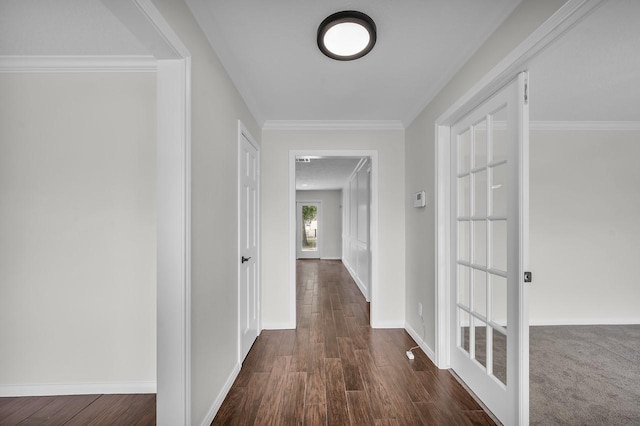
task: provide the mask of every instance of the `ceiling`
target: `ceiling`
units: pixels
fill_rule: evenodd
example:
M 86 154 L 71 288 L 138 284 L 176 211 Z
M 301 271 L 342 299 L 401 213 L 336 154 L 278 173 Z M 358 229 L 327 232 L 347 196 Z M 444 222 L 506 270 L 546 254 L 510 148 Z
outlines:
M 519 0 L 405 0 L 398 2 L 383 0 L 329 0 L 314 2 L 274 0 L 186 0 L 231 76 L 260 123 L 271 120 L 397 120 L 406 126 L 517 4 Z M 531 75 L 531 120 L 536 121 L 640 121 L 640 85 L 636 82 L 640 71 L 640 0 L 612 0 L 605 3 L 568 33 L 562 40 L 534 59 L 529 68 Z M 91 55 L 131 55 L 167 58 L 176 57 L 132 0 L 0 0 L 0 55 Z M 370 15 L 378 26 L 378 43 L 370 54 L 356 61 L 342 62 L 327 59 L 316 47 L 316 29 L 322 19 L 333 12 L 346 9 L 358 9 Z
M 329 190 L 342 189 L 360 161 L 360 158 L 337 157 L 311 157 L 310 162 L 303 163 L 299 162 L 296 163 L 296 190 Z
M 417 115 L 517 5 L 520 0 L 345 0 L 301 1 L 269 0 L 185 0 L 244 98 L 260 124 L 267 120 L 396 120 L 406 125 Z M 357 10 L 368 14 L 376 23 L 378 31 L 377 43 L 371 53 L 360 59 L 348 62 L 330 60 L 319 51 L 316 42 L 317 27 L 327 15 L 342 10 Z
M 568 33 L 564 38 L 535 59 L 530 66 L 531 90 L 531 121 L 640 121 L 640 86 L 638 79 L 640 72 L 640 0 L 613 0 L 605 3 Z

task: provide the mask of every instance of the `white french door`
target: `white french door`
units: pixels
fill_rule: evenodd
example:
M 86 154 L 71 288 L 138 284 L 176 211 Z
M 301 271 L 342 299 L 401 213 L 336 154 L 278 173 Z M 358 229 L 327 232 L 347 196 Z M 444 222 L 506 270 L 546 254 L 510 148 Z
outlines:
M 321 202 L 311 201 L 301 201 L 296 203 L 297 211 L 297 259 L 321 258 Z
M 527 73 L 521 73 L 518 77 L 451 127 L 451 314 L 450 341 L 451 367 L 502 422 L 508 425 L 528 425 L 528 373 L 529 363 L 527 286 L 524 282 L 524 274 L 528 267 L 528 126 Z
M 239 136 L 240 140 L 239 163 L 240 172 L 239 181 L 239 244 L 240 248 L 239 295 L 240 361 L 244 360 L 259 333 L 259 318 L 260 312 L 259 305 L 260 295 L 258 262 L 259 228 L 259 151 L 257 145 L 250 140 L 246 132 L 241 128 Z

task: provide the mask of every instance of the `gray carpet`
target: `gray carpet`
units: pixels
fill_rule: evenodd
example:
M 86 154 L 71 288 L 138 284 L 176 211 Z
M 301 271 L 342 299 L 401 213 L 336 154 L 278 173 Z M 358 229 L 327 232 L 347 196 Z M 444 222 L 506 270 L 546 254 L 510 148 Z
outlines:
M 619 325 L 615 326 L 574 326 L 530 327 L 530 425 L 561 425 L 640 425 L 640 325 Z

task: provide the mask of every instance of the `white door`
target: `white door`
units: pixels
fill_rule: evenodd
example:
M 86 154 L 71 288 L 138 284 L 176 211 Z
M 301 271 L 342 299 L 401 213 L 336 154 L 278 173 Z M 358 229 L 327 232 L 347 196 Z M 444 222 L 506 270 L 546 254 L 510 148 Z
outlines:
M 259 164 L 259 151 L 256 144 L 252 143 L 247 133 L 241 130 L 240 134 L 239 169 L 240 167 L 239 188 L 239 249 L 240 253 L 239 294 L 240 361 L 243 361 L 259 333 L 259 317 L 260 313 L 259 304 L 260 297 L 258 260 L 259 230 L 259 181 L 260 177 Z
M 297 258 L 302 259 L 317 258 L 321 258 L 321 240 L 320 236 L 321 224 L 321 202 L 303 201 L 305 202 L 297 202 L 297 221 Z
M 527 286 L 524 282 L 524 274 L 528 267 L 528 121 L 527 74 L 522 73 L 513 81 L 454 125 L 451 129 L 451 225 L 452 268 L 451 273 L 451 367 L 503 423 L 509 425 L 528 425 L 528 373 L 529 363 Z

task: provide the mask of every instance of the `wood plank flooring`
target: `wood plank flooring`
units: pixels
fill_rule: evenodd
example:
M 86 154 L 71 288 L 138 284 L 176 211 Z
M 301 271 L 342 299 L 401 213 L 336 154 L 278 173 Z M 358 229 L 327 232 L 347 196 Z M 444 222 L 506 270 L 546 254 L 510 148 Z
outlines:
M 129 395 L 92 395 L 58 396 L 0 398 L 0 426 L 28 425 L 71 426 L 88 426 L 127 425 L 150 426 L 156 424 L 156 394 L 131 394 Z
M 439 370 L 420 350 L 414 350 L 415 360 L 406 359 L 405 351 L 416 344 L 403 329 L 372 329 L 369 325 L 369 308 L 363 296 L 340 261 L 300 260 L 297 264 L 297 330 L 263 330 L 250 351 L 236 380 L 212 424 L 219 425 L 495 425 L 491 419 L 448 371 Z

